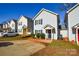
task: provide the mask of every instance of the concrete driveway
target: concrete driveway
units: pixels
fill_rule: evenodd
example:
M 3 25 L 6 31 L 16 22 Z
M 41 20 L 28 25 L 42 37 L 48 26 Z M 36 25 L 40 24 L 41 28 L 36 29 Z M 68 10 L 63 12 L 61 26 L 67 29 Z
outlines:
M 4 46 L 0 46 L 0 56 L 28 56 L 31 55 L 36 52 L 46 47 L 42 44 L 41 43 L 36 43 L 28 40 L 16 40 L 16 41 L 8 41 L 8 42 L 13 43 L 12 45 L 7 45 L 7 46 L 4 45 Z M 0 41 L 0 43 L 3 42 L 3 41 Z M 7 42 L 7 41 L 4 41 L 4 42 Z

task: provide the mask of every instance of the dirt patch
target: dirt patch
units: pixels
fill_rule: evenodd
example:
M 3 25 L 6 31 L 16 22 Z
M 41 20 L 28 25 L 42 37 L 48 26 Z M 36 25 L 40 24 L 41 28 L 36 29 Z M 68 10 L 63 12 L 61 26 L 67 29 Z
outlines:
M 77 49 L 66 49 L 57 47 L 55 48 L 51 47 L 47 47 L 34 54 L 31 56 L 78 56 L 79 55 L 78 51 L 79 52 Z
M 10 41 L 8 42 L 13 42 L 15 44 L 13 45 L 12 45 L 4 47 L 5 46 L 1 47 L 0 48 L 0 56 L 27 56 L 31 55 L 35 53 L 41 49 L 45 48 L 45 45 L 41 44 L 42 43 L 37 43 L 27 40 L 18 40 L 14 41 Z

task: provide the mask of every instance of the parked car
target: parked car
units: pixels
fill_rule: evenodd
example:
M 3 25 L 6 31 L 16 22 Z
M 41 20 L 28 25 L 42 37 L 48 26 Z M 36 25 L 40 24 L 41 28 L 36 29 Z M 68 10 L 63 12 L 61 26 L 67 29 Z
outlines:
M 13 36 L 19 35 L 15 32 L 6 32 L 2 34 L 4 36 L 2 37 Z
M 0 37 L 2 37 L 3 32 L 0 32 Z

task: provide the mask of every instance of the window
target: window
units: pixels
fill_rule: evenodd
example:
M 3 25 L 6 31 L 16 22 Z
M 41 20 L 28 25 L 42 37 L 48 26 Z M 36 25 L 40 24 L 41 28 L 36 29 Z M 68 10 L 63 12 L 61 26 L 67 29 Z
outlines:
M 39 24 L 41 24 L 41 20 L 37 20 L 39 21 Z
M 41 32 L 42 34 L 42 30 L 40 30 Z
M 37 20 L 35 20 L 35 25 L 37 25 Z
M 35 34 L 37 34 L 37 30 L 35 30 Z
M 19 33 L 20 32 L 23 30 L 19 29 Z
M 22 22 L 19 22 L 19 25 L 22 25 Z
M 42 19 L 38 20 L 35 20 L 35 25 L 40 24 L 42 25 Z
M 42 18 L 41 20 L 41 25 L 42 23 Z
M 76 32 L 76 28 L 72 28 L 72 33 L 75 34 Z
M 42 25 L 42 19 L 40 19 L 39 21 L 40 22 L 38 23 Z
M 14 24 L 12 24 L 12 27 L 14 27 Z
M 42 30 L 35 30 L 35 34 L 40 33 L 42 33 Z

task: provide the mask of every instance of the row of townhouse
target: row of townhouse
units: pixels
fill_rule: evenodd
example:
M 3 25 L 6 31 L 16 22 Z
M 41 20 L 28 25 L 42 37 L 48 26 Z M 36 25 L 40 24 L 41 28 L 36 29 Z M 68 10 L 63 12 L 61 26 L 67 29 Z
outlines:
M 65 29 L 60 29 L 59 22 L 60 24 L 60 19 L 58 14 L 43 8 L 43 9 L 40 10 L 33 19 L 30 18 L 25 16 L 21 16 L 17 21 L 12 20 L 8 23 L 3 23 L 3 28 L 2 29 L 4 32 L 9 31 L 19 32 L 17 33 L 20 34 L 24 34 L 25 35 L 33 33 L 35 34 L 38 33 L 44 33 L 45 34 L 45 38 L 49 38 L 52 39 L 57 40 L 60 35 L 62 35 L 63 38 L 66 38 L 70 41 L 74 40 L 75 41 L 78 43 L 79 43 L 79 4 L 76 4 L 76 5 L 66 12 L 64 23 L 65 23 Z M 0 27 L 1 29 L 2 24 Z
M 25 16 L 21 16 L 18 20 L 13 19 L 9 21 L 5 22 L 4 21 L 1 25 L 0 23 L 0 31 L 5 32 L 16 32 L 21 35 L 25 35 L 30 34 L 33 32 L 33 22 L 31 18 Z

